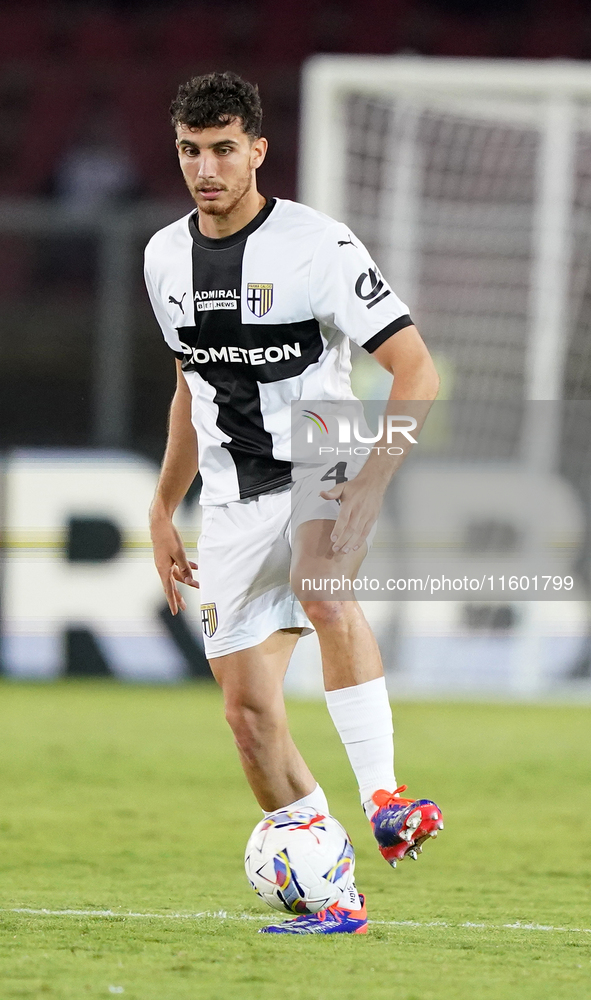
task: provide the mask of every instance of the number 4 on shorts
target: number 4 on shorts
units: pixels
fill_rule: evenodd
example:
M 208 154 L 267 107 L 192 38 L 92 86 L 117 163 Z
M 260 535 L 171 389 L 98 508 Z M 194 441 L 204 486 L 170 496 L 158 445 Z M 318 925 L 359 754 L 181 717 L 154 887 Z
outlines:
M 343 461 L 338 463 L 326 472 L 321 478 L 321 482 L 335 480 L 335 484 L 339 484 L 348 481 L 346 474 L 346 462 Z

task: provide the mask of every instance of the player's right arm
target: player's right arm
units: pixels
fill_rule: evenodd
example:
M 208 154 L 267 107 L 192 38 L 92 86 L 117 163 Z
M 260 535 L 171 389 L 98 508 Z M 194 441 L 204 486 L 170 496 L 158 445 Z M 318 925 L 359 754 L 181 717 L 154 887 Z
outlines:
M 198 453 L 196 432 L 191 420 L 191 394 L 181 367 L 181 362 L 177 360 L 177 383 L 170 410 L 167 446 L 155 495 L 150 511 L 150 528 L 155 562 L 172 615 L 176 615 L 179 609 L 186 610 L 186 605 L 177 586 L 178 581 L 194 587 L 200 586 L 193 578 L 192 570 L 197 568 L 196 564 L 188 561 L 182 540 L 173 522 L 173 514 L 184 498 L 198 471 Z

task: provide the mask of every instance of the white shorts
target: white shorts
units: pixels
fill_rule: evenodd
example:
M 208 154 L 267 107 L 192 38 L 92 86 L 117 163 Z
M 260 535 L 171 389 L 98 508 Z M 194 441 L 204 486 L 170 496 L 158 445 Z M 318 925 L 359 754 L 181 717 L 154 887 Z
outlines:
M 201 592 L 201 618 L 206 656 L 210 659 L 255 646 L 279 629 L 302 628 L 306 634 L 314 630 L 290 587 L 291 539 L 299 524 L 312 519 L 336 520 L 339 512 L 338 501 L 321 499 L 318 492 L 331 488 L 335 483 L 322 481 L 323 468 L 308 471 L 289 488 L 222 505 L 202 507 L 202 528 L 198 546 L 199 579 Z
M 311 509 L 309 502 L 295 503 L 292 518 L 292 491 L 288 488 L 280 492 L 274 492 L 222 505 L 204 507 L 202 513 L 202 527 L 198 548 L 199 577 L 201 592 L 201 614 L 205 651 L 208 658 L 218 657 L 259 644 L 276 630 L 287 628 L 303 628 L 306 633 L 312 631 L 310 623 L 290 586 L 291 538 L 297 524 L 312 518 L 336 520 L 339 508 L 336 501 L 319 500 Z

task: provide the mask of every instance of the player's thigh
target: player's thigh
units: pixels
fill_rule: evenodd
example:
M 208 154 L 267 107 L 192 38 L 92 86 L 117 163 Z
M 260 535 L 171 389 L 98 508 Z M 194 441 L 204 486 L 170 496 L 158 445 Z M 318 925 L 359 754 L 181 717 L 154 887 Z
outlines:
M 292 540 L 291 586 L 301 603 L 317 600 L 341 600 L 354 599 L 352 582 L 357 576 L 362 563 L 367 553 L 367 546 L 366 542 L 356 551 L 345 552 L 333 552 L 331 536 L 336 521 L 325 519 L 312 519 L 299 524 L 295 530 Z M 350 581 L 351 587 L 347 586 L 346 581 Z
M 305 627 L 309 625 L 291 590 L 289 579 L 291 551 L 287 535 L 290 517 L 290 498 L 288 494 L 262 495 L 248 502 L 240 502 L 213 508 L 204 508 L 202 533 L 199 542 L 199 567 L 201 594 L 201 614 L 206 656 L 212 660 L 257 646 L 278 630 L 293 627 Z
M 223 691 L 227 715 L 247 711 L 262 715 L 284 716 L 283 684 L 288 664 L 300 634 L 300 629 L 276 630 L 259 644 L 225 655 L 210 658 L 209 662 L 213 675 Z

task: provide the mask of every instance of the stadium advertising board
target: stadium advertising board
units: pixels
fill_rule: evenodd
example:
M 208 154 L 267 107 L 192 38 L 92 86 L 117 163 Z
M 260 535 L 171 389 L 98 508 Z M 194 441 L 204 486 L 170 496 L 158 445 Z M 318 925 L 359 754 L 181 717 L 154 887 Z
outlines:
M 169 631 L 160 584 L 154 568 L 147 525 L 147 512 L 156 484 L 157 470 L 149 461 L 130 453 L 67 449 L 55 450 L 37 449 L 9 453 L 2 468 L 5 551 L 2 585 L 2 666 L 11 677 L 51 679 L 67 671 L 79 674 L 113 674 L 126 680 L 173 681 L 185 677 L 199 659 L 198 631 L 187 633 L 195 648 L 187 663 L 187 639 Z M 201 654 L 203 673 L 208 668 Z
M 488 411 L 436 402 L 424 426 L 414 410 L 384 416 L 384 401 L 348 404 L 306 401 L 293 409 L 294 506 L 308 502 L 300 469 L 314 469 L 315 496 L 349 478 L 353 462 L 363 462 L 383 435 L 388 448 L 409 451 L 386 494 L 368 554 L 354 582 L 335 577 L 322 585 L 307 575 L 299 585 L 316 599 L 359 599 L 382 645 L 390 684 L 398 690 L 455 690 L 536 691 L 570 677 L 584 657 L 588 632 L 586 529 L 588 515 L 577 448 L 548 469 L 522 452 L 517 436 L 509 434 L 507 406 Z M 201 631 L 215 628 L 219 608 L 200 608 L 199 591 L 183 588 L 189 609 L 173 619 L 167 611 L 152 557 L 146 517 L 158 475 L 155 466 L 137 454 L 115 451 L 38 449 L 8 453 L 2 467 L 2 514 L 4 539 L 1 602 L 2 670 L 13 678 L 51 679 L 65 674 L 111 674 L 126 680 L 175 682 L 188 676 L 210 676 L 201 645 Z M 320 655 L 315 635 L 298 643 L 286 680 L 291 693 L 321 693 Z M 198 538 L 199 506 L 180 507 L 176 519 L 192 559 Z M 538 428 L 548 427 L 548 404 L 532 404 Z M 362 406 L 363 413 L 348 412 L 347 406 Z M 578 478 L 567 472 L 574 462 Z

